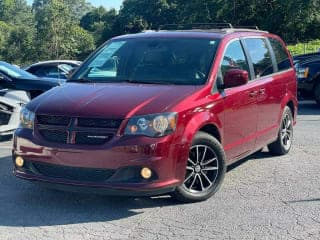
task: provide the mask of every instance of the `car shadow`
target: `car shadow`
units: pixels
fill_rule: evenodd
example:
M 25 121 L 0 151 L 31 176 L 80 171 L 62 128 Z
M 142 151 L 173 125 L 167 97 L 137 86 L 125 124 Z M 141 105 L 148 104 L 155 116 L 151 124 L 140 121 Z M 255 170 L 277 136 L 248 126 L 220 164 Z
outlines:
M 303 199 L 301 200 L 287 201 L 283 203 L 287 204 L 302 203 L 313 202 L 320 202 L 320 198 L 315 198 L 311 199 Z
M 0 226 L 18 227 L 28 227 L 51 226 L 95 222 L 106 222 L 125 218 L 129 218 L 143 213 L 149 208 L 155 208 L 180 204 L 172 199 L 168 196 L 149 198 L 140 198 L 114 197 L 79 193 L 63 192 L 46 189 L 35 184 L 18 179 L 12 175 L 12 171 L 13 165 L 9 156 L 0 158 Z
M 298 115 L 320 115 L 320 106 L 318 106 L 315 102 L 311 101 L 301 101 L 300 103 L 299 101 L 298 111 Z
M 228 172 L 233 170 L 242 165 L 251 160 L 258 160 L 263 159 L 274 158 L 275 156 L 271 154 L 268 150 L 264 150 L 255 153 L 247 157 L 232 164 L 228 166 L 227 171 Z

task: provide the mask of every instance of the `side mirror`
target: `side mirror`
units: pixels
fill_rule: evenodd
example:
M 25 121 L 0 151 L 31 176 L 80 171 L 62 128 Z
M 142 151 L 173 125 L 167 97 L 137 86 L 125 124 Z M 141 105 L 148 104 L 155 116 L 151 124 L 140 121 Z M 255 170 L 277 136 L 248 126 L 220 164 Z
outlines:
M 230 69 L 225 73 L 223 81 L 224 81 L 224 88 L 230 88 L 239 86 L 247 84 L 249 79 L 249 74 L 247 71 L 239 69 Z

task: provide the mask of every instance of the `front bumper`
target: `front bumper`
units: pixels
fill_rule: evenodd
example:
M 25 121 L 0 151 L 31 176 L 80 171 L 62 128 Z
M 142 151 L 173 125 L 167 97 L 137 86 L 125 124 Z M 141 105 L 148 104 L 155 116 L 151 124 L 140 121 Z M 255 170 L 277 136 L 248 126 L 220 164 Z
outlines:
M 113 195 L 148 196 L 160 194 L 173 191 L 175 187 L 181 184 L 184 178 L 186 161 L 189 147 L 187 144 L 173 144 L 174 140 L 174 136 L 170 136 L 162 138 L 156 139 L 144 137 L 116 137 L 111 141 L 104 145 L 95 147 L 89 146 L 85 147 L 60 145 L 53 145 L 35 137 L 31 130 L 23 129 L 19 129 L 15 132 L 13 150 L 13 161 L 17 155 L 25 159 L 26 164 L 21 168 L 15 166 L 14 173 L 17 177 L 27 180 L 35 181 L 64 189 L 82 190 L 90 192 L 101 192 Z M 149 180 L 143 179 L 139 174 L 142 167 L 147 167 L 152 170 L 153 175 Z M 104 171 L 109 173 L 108 177 L 102 178 L 99 177 Z M 58 171 L 56 175 L 52 169 L 60 169 L 63 168 L 64 172 Z M 91 179 L 89 174 L 93 174 Z M 77 177 L 73 177 L 76 173 Z

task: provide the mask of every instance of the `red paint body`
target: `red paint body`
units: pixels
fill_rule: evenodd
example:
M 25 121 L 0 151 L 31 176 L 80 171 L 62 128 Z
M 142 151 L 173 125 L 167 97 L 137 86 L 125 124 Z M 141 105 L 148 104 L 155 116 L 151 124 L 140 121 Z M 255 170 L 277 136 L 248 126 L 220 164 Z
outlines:
M 125 167 L 135 166 L 151 168 L 158 176 L 157 180 L 132 183 L 106 182 L 72 181 L 30 174 L 15 168 L 16 176 L 31 180 L 82 186 L 99 187 L 111 189 L 148 193 L 150 191 L 165 189 L 172 189 L 183 182 L 185 175 L 185 169 L 190 146 L 195 135 L 200 129 L 215 129 L 216 136 L 224 147 L 227 157 L 228 165 L 251 154 L 277 139 L 283 109 L 287 105 L 293 106 L 294 118 L 297 112 L 296 83 L 296 76 L 293 68 L 252 81 L 244 85 L 220 91 L 212 91 L 222 59 L 226 45 L 235 38 L 258 37 L 277 37 L 268 33 L 256 32 L 240 32 L 224 34 L 210 33 L 166 33 L 140 34 L 128 37 L 146 38 L 153 35 L 164 37 L 192 37 L 221 39 L 211 71 L 209 79 L 205 85 L 194 86 L 118 83 L 69 83 L 48 92 L 33 101 L 28 105 L 29 109 L 37 114 L 80 117 L 96 117 L 116 119 L 124 119 L 114 138 L 106 144 L 97 146 L 86 146 L 55 144 L 46 141 L 38 134 L 37 130 L 19 129 L 15 132 L 13 155 L 20 156 L 29 161 L 72 167 L 116 170 Z M 165 112 L 174 112 L 178 113 L 177 127 L 174 133 L 168 136 L 160 138 L 153 138 L 141 136 L 125 136 L 123 132 L 129 117 Z

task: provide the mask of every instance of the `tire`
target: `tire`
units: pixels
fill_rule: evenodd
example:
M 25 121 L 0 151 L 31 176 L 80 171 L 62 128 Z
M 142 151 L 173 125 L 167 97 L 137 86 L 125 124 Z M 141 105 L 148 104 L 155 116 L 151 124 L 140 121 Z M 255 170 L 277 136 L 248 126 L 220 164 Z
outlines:
M 315 87 L 314 92 L 314 96 L 316 101 L 319 106 L 320 106 L 320 83 L 318 83 Z
M 172 196 L 179 201 L 189 203 L 203 201 L 209 198 L 217 192 L 223 181 L 226 170 L 225 155 L 223 148 L 217 139 L 206 133 L 202 132 L 198 132 L 195 137 L 190 148 L 189 157 L 187 161 L 185 178 L 183 183 L 179 187 L 178 186 Z
M 274 142 L 268 145 L 268 148 L 271 153 L 279 156 L 287 154 L 290 150 L 292 145 L 293 137 L 293 118 L 292 113 L 289 107 L 287 106 L 286 106 L 283 113 L 279 131 L 277 140 Z

